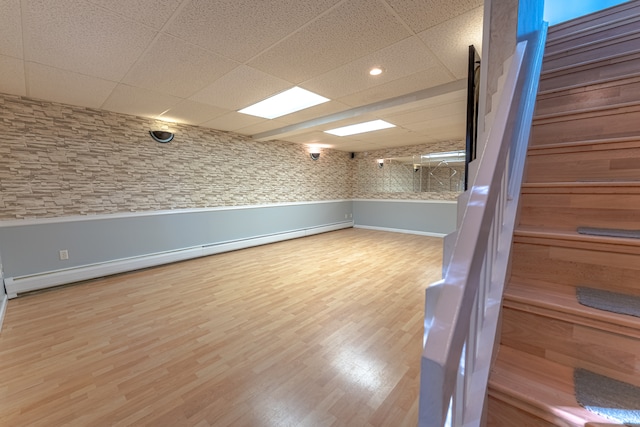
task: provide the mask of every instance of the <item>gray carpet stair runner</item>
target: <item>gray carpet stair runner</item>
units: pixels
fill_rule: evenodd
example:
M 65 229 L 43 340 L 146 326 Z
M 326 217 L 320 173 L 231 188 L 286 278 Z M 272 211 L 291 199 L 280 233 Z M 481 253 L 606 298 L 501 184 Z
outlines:
M 604 376 L 582 369 L 575 369 L 574 374 L 575 390 L 577 402 L 583 407 L 592 412 L 616 422 L 632 427 L 640 427 L 640 387 Z M 576 288 L 576 296 L 579 303 L 586 306 L 610 312 L 640 317 L 640 297 L 581 286 Z M 640 230 L 609 229 L 605 228 L 578 227 L 578 233 L 588 235 L 640 239 Z
M 599 236 L 612 237 L 629 238 L 640 239 L 640 230 L 613 229 L 605 228 L 583 227 L 578 227 L 577 232 L 581 234 Z
M 611 420 L 632 427 L 640 427 L 640 387 L 623 382 L 582 369 L 575 369 L 574 376 L 576 399 L 581 406 L 594 413 Z
M 610 312 L 640 317 L 640 297 L 626 294 L 618 293 L 587 287 L 576 287 L 576 296 L 579 303 L 586 306 Z

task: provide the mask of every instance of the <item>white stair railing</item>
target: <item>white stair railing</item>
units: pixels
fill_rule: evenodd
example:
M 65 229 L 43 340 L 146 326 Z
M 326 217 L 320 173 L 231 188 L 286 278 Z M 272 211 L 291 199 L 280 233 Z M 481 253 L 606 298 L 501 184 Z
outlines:
M 535 51 L 530 55 L 524 80 L 519 78 L 527 45 L 526 41 L 518 43 L 514 55 L 504 63 L 509 65 L 498 93 L 499 100 L 491 126 L 480 139 L 485 143 L 475 179 L 470 187 L 464 214 L 444 279 L 429 286 L 426 292 L 424 350 L 422 355 L 419 423 L 420 427 L 479 426 L 482 419 L 504 285 L 506 277 L 524 164 L 546 36 L 546 25 L 535 40 Z M 522 121 L 519 127 L 514 125 L 514 120 Z

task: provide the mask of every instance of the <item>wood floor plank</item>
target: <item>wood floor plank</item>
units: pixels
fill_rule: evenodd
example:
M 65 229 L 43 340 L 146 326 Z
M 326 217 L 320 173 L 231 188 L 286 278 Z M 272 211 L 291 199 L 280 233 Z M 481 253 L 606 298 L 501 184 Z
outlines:
M 190 426 L 412 426 L 416 424 L 425 287 L 440 278 L 442 239 L 353 228 L 139 271 L 30 294 L 10 301 L 0 336 L 0 425 L 52 426 L 153 425 Z

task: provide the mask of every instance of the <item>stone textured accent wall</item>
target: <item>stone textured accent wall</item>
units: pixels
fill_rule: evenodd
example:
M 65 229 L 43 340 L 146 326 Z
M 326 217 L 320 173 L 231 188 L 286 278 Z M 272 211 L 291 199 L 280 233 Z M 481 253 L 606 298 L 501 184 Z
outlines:
M 410 188 L 414 186 L 413 180 L 407 176 L 405 180 L 398 173 L 402 166 L 385 164 L 384 168 L 379 168 L 377 160 L 399 157 L 406 157 L 437 152 L 460 150 L 465 148 L 464 141 L 448 141 L 385 149 L 366 152 L 356 153 L 353 197 L 357 199 L 394 199 L 417 200 L 455 200 L 460 192 L 452 191 L 430 192 L 410 192 Z
M 286 142 L 257 142 L 240 135 L 187 125 L 170 125 L 176 136 L 170 144 L 158 144 L 147 133 L 158 124 L 153 120 L 93 109 L 65 105 L 0 94 L 0 126 L 2 133 L 0 144 L 0 219 L 38 218 L 140 211 L 348 199 L 352 197 L 353 179 L 353 161 L 347 152 L 324 149 L 319 161 L 311 161 L 305 146 Z

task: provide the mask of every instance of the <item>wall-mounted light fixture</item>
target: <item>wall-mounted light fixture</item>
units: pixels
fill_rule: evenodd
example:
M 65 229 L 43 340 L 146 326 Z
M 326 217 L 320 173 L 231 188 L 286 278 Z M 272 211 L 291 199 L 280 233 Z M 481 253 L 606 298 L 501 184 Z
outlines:
M 319 159 L 320 155 L 320 149 L 317 147 L 311 147 L 309 152 L 310 154 L 310 158 L 315 161 L 316 161 Z
M 383 168 L 384 164 L 384 159 L 378 159 L 377 162 L 378 162 L 378 166 L 379 168 Z
M 149 131 L 150 134 L 152 138 L 156 141 L 160 143 L 167 143 L 173 140 L 175 134 L 167 131 L 159 130 L 155 130 L 153 131 Z

